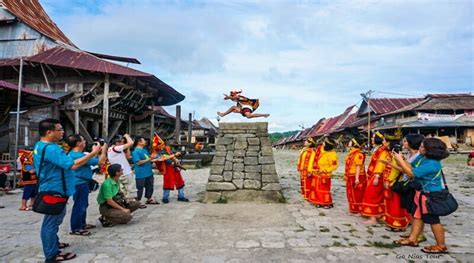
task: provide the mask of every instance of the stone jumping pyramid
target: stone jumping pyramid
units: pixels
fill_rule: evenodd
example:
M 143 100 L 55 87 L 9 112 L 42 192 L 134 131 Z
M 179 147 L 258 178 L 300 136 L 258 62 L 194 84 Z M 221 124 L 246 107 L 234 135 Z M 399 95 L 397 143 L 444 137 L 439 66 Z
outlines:
M 283 198 L 279 182 L 279 178 L 276 172 L 272 147 L 268 135 L 268 123 L 264 122 L 258 122 L 256 123 L 220 123 L 218 139 L 216 145 L 216 153 L 211 165 L 210 174 L 207 186 L 207 190 L 203 200 L 205 202 L 215 202 L 222 200 L 233 202 L 282 202 Z

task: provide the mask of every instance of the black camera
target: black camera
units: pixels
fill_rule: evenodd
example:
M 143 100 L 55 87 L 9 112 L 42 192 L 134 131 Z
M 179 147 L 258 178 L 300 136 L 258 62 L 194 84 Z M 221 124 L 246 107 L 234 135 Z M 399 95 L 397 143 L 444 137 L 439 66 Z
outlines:
M 95 139 L 93 139 L 95 143 L 100 144 L 98 145 L 103 146 L 105 144 L 105 140 L 103 138 L 95 137 L 93 138 Z
M 392 150 L 397 153 L 398 153 L 402 150 L 402 146 L 400 144 L 396 144 L 394 145 Z

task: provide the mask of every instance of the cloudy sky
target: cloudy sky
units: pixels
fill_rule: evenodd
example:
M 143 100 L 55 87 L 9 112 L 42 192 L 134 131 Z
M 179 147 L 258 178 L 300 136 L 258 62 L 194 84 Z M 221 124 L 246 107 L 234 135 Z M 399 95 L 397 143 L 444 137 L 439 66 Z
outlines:
M 224 111 L 232 103 L 222 100 L 222 94 L 232 89 L 242 89 L 249 98 L 260 98 L 261 105 L 257 112 L 271 114 L 269 121 L 271 131 L 286 131 L 309 127 L 321 118 L 340 114 L 346 107 L 360 102 L 360 94 L 375 89 L 374 97 L 421 96 L 428 93 L 459 92 L 474 92 L 474 28 L 473 0 L 381 1 L 298 1 L 294 0 L 238 1 L 231 0 L 209 1 L 95 0 L 40 0 L 46 11 L 71 40 L 82 49 L 102 53 L 135 57 L 143 63 L 132 67 L 152 73 L 186 96 L 182 103 L 183 115 L 195 111 L 196 119 L 205 116 L 215 120 L 217 111 Z M 233 113 L 220 121 L 242 121 L 242 117 Z

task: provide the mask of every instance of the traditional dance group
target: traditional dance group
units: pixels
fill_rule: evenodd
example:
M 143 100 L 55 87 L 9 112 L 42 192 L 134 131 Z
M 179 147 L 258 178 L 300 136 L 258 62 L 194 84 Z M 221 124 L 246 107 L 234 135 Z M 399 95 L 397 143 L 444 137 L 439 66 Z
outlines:
M 375 148 L 371 155 L 367 169 L 365 169 L 366 154 L 364 152 L 364 140 L 356 135 L 351 138 L 347 145 L 349 151 L 345 160 L 345 172 L 344 176 L 349 215 L 367 217 L 363 224 L 372 225 L 382 222 L 387 225 L 386 230 L 394 232 L 403 232 L 411 225 L 411 230 L 409 234 L 401 235 L 401 239 L 393 241 L 398 245 L 419 247 L 419 243 L 426 241 L 423 231 L 424 223 L 430 224 L 436 240 L 436 244 L 422 249 L 425 253 L 436 254 L 448 252 L 444 239 L 444 229 L 440 222 L 439 216 L 429 213 L 426 207 L 426 193 L 442 192 L 446 187 L 440 161 L 449 155 L 445 144 L 437 138 L 426 138 L 419 134 L 409 134 L 404 137 L 401 147 L 400 142 L 401 132 L 392 135 L 376 132 L 371 139 Z M 336 141 L 328 137 L 322 137 L 318 142 L 309 137 L 304 143 L 297 165 L 297 169 L 300 174 L 302 198 L 319 208 L 329 209 L 333 207 L 331 191 L 331 173 L 337 169 L 338 159 L 335 150 Z M 406 155 L 401 154 L 401 148 L 405 149 Z

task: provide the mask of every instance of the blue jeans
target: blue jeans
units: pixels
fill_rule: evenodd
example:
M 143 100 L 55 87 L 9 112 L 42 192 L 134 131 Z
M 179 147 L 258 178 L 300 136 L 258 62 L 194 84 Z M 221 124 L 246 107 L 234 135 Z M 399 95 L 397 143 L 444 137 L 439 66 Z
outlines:
M 84 228 L 86 224 L 86 220 L 88 204 L 89 188 L 88 183 L 85 183 L 74 186 L 76 190 L 73 197 L 74 203 L 72 210 L 70 222 L 71 228 L 72 231 L 76 231 L 80 230 Z
M 163 199 L 169 199 L 170 191 L 172 190 L 163 189 Z M 184 187 L 183 187 L 179 189 L 178 190 L 178 198 L 184 198 L 185 196 L 184 191 Z
M 66 206 L 59 215 L 45 215 L 43 221 L 41 229 L 41 239 L 46 262 L 47 261 L 54 261 L 59 252 L 59 238 L 57 235 L 60 225 L 61 225 L 66 214 Z

